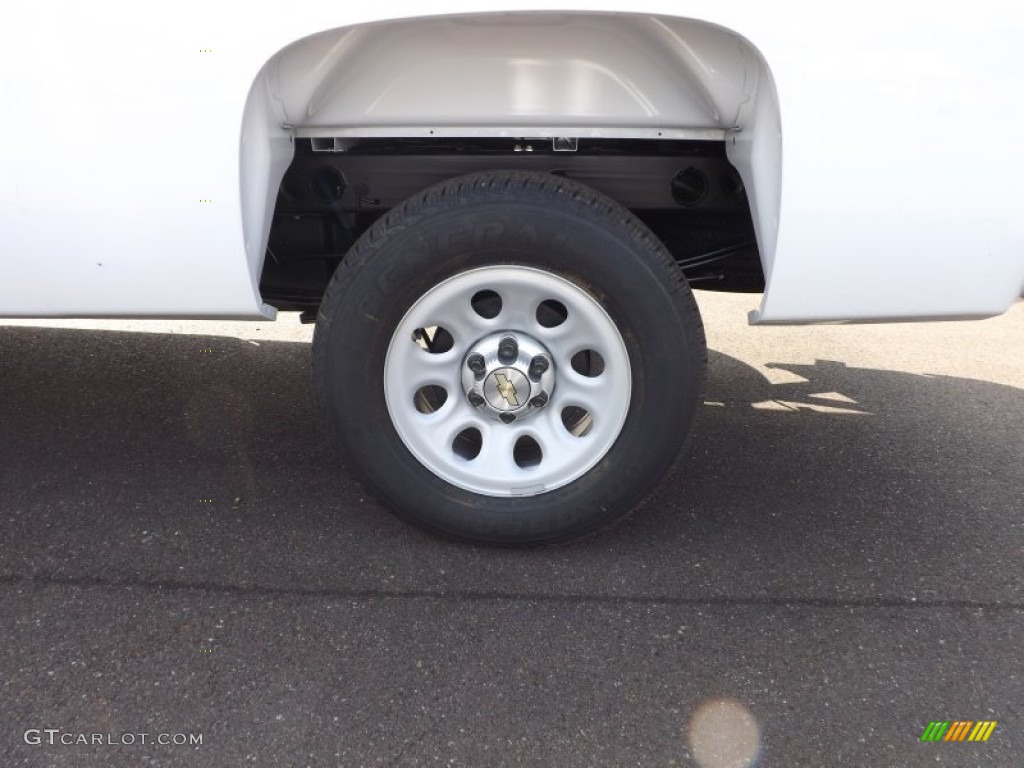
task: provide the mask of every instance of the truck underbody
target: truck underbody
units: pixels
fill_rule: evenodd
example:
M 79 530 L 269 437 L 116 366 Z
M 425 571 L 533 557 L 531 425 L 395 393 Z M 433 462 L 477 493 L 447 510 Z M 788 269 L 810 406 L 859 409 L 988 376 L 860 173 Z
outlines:
M 433 184 L 480 171 L 519 170 L 547 173 L 575 180 L 609 196 L 644 222 L 669 250 L 694 288 L 758 293 L 764 289 L 764 277 L 746 192 L 739 175 L 727 158 L 723 141 L 680 140 L 481 138 L 369 139 L 297 138 L 294 158 L 279 188 L 260 287 L 263 300 L 279 309 L 315 312 L 329 280 L 345 254 L 374 221 L 396 205 Z

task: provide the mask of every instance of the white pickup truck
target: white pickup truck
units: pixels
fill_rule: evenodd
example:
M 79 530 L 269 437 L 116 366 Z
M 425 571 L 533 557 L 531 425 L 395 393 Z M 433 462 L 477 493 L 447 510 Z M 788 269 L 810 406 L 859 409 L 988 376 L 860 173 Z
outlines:
M 764 293 L 752 324 L 985 317 L 1004 312 L 1024 291 L 1024 143 L 1019 136 L 1024 120 L 1024 8 L 1010 2 L 850 4 L 679 0 L 495 1 L 231 3 L 185 1 L 172 4 L 54 1 L 8 3 L 0 35 L 0 232 L 3 236 L 0 317 L 270 317 L 283 309 L 315 322 L 314 377 L 323 416 L 346 462 L 397 514 L 432 531 L 463 539 L 520 546 L 568 539 L 607 526 L 651 491 L 679 451 L 695 409 L 705 360 L 704 335 L 690 288 Z

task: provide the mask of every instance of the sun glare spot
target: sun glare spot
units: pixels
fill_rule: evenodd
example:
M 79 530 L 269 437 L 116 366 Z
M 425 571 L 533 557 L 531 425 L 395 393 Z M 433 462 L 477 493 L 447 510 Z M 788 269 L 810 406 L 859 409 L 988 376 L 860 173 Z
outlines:
M 760 730 L 757 720 L 747 707 L 740 703 L 729 699 L 718 699 L 703 703 L 691 718 L 687 732 L 687 738 L 691 752 L 701 768 L 752 768 L 758 755 L 760 744 Z

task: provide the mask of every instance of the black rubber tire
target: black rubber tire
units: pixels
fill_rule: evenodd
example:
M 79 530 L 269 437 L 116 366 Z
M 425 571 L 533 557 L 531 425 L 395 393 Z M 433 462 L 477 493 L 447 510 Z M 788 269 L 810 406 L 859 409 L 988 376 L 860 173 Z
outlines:
M 314 384 L 327 430 L 349 469 L 400 517 L 434 533 L 480 543 L 522 546 L 555 543 L 594 533 L 624 517 L 654 489 L 684 443 L 700 393 L 706 361 L 705 339 L 697 307 L 683 274 L 664 247 L 638 219 L 616 202 L 581 184 L 552 175 L 518 172 L 489 172 L 456 178 L 428 189 L 391 210 L 360 238 L 333 276 L 318 313 L 313 346 Z M 383 375 L 386 353 L 395 329 L 411 305 L 436 284 L 467 269 L 496 264 L 528 265 L 555 273 L 582 287 L 598 300 L 619 329 L 628 351 L 632 375 L 632 395 L 625 423 L 610 451 L 589 472 L 563 487 L 536 496 L 499 498 L 477 494 L 449 484 L 431 472 L 409 452 L 393 427 L 385 401 Z

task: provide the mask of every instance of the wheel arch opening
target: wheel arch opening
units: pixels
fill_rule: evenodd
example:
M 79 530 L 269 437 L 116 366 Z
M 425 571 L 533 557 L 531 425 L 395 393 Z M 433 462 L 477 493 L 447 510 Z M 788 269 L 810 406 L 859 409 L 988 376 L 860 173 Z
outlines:
M 518 12 L 418 18 L 377 22 L 319 32 L 296 41 L 272 55 L 255 77 L 245 107 L 241 134 L 240 173 L 243 227 L 252 277 L 258 290 L 279 188 L 294 157 L 296 140 L 327 143 L 343 152 L 350 139 L 530 138 L 658 141 L 663 140 L 721 142 L 745 187 L 764 276 L 768 276 L 774 254 L 780 207 L 782 144 L 778 100 L 769 66 L 755 46 L 734 31 L 702 21 L 644 14 Z

